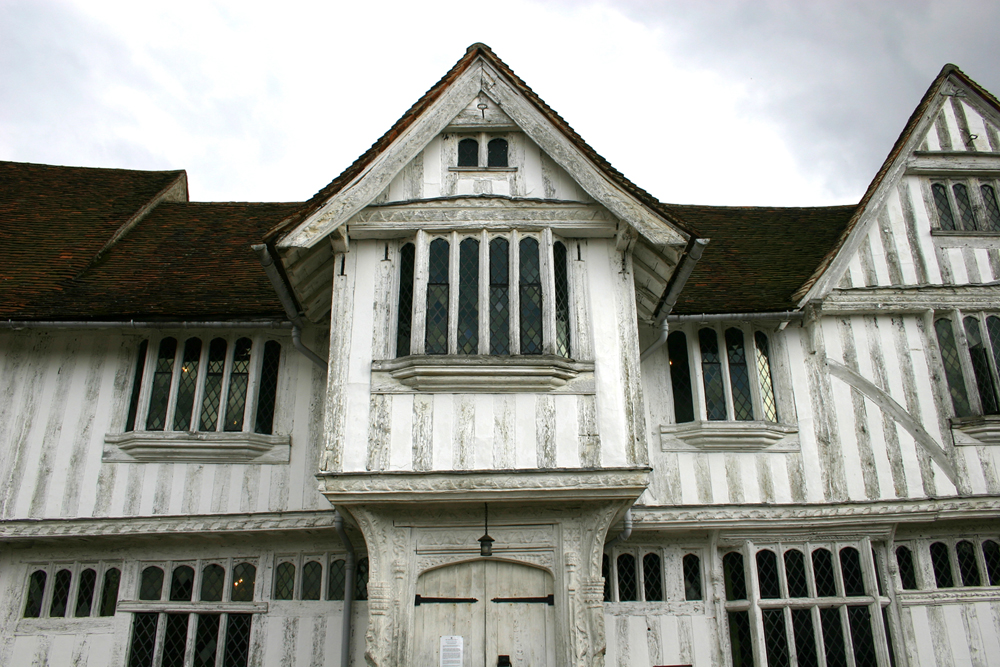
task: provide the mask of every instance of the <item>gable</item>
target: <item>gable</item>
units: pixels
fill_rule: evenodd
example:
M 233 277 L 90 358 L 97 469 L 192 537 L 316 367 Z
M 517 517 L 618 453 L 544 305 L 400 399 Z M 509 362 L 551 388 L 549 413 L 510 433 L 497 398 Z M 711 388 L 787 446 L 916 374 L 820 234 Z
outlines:
M 1000 187 L 1000 103 L 954 66 L 949 64 L 939 74 L 917 107 L 838 242 L 794 296 L 800 306 L 809 301 L 824 298 L 833 290 L 990 282 L 1000 279 L 1000 242 L 983 233 L 987 224 L 983 196 Z M 957 185 L 975 209 L 968 229 L 948 230 L 934 189 L 950 192 Z M 958 203 L 950 193 L 953 215 L 959 216 Z

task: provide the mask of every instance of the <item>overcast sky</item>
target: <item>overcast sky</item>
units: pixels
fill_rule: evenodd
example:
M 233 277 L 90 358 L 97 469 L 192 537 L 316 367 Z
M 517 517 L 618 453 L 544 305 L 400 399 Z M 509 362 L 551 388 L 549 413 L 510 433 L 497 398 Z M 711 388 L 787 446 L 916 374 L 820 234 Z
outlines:
M 857 202 L 929 84 L 946 62 L 953 62 L 990 91 L 1000 94 L 1000 3 L 963 1 L 827 2 L 702 1 L 534 2 L 527 0 L 440 2 L 139 2 L 0 0 L 0 160 L 143 169 L 186 169 L 193 201 L 298 201 L 310 197 L 362 153 L 478 40 L 486 43 L 599 152 L 628 177 L 665 202 L 744 205 L 821 205 Z

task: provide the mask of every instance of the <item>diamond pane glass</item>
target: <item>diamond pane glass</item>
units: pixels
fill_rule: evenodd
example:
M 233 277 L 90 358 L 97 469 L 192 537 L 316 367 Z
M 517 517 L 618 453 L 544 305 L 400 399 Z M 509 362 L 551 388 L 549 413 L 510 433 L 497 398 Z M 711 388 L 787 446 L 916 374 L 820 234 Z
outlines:
M 818 667 L 819 663 L 816 642 L 816 636 L 811 609 L 792 609 L 791 611 L 794 640 L 798 663 L 798 667 Z
M 149 407 L 146 424 L 146 430 L 155 431 L 163 431 L 166 423 L 167 411 L 177 343 L 176 339 L 169 337 L 161 340 L 151 388 Z
M 979 326 L 979 320 L 975 317 L 970 316 L 964 318 L 968 347 L 983 411 L 986 414 L 998 414 L 998 404 L 988 358 L 986 345 Z
M 774 552 L 770 550 L 765 549 L 757 552 L 756 559 L 759 586 L 761 598 L 768 599 L 780 598 L 781 596 L 777 558 Z
M 820 619 L 823 635 L 824 650 L 828 667 L 847 667 L 847 657 L 840 611 L 840 607 L 820 608 Z
M 542 354 L 542 292 L 538 241 L 531 237 L 520 240 L 520 280 L 519 284 L 520 298 L 520 354 Z
M 488 161 L 487 163 L 489 167 L 508 167 L 508 143 L 506 139 L 498 138 L 491 139 L 487 145 L 488 153 Z
M 868 606 L 850 606 L 848 610 L 849 625 L 856 667 L 877 667 L 878 662 L 875 647 L 870 610 Z
M 945 318 L 935 320 L 935 328 L 945 372 L 954 409 L 958 416 L 967 416 L 971 414 L 971 410 L 965 385 L 951 321 Z
M 129 654 L 129 667 L 152 667 L 153 663 L 156 636 L 159 614 L 155 613 L 135 613 L 134 617 Z
M 963 230 L 974 230 L 976 226 L 973 211 L 966 186 L 962 184 L 954 184 L 953 191 Z
M 617 559 L 617 567 L 618 595 L 619 601 L 634 601 L 638 600 L 637 575 L 635 557 L 630 554 L 620 554 Z
M 861 596 L 865 595 L 865 588 L 861 562 L 858 550 L 852 547 L 846 547 L 841 549 L 839 554 L 843 581 L 846 596 Z
M 686 337 L 683 332 L 676 331 L 668 335 L 667 343 L 675 419 L 675 423 L 686 423 L 694 420 L 692 389 Z
M 831 552 L 825 549 L 817 549 L 812 552 L 812 559 L 815 581 L 817 595 L 820 597 L 834 597 L 837 595 L 835 578 L 833 566 L 833 561 Z
M 427 294 L 425 352 L 429 354 L 447 354 L 448 350 L 449 270 L 449 243 L 443 239 L 436 239 L 430 243 L 429 256 L 429 272 Z
M 275 571 L 274 586 L 274 599 L 279 600 L 291 600 L 293 596 L 295 573 L 295 566 L 291 563 L 285 562 L 278 565 Z
M 248 667 L 250 639 L 253 614 L 228 614 L 223 667 Z
M 111 568 L 105 571 L 101 594 L 99 615 L 103 617 L 112 616 L 115 614 L 121 575 L 119 568 Z
M 161 600 L 164 575 L 163 570 L 156 566 L 149 566 L 144 569 L 141 576 L 139 595 L 139 600 Z
M 916 574 L 911 551 L 905 546 L 900 546 L 896 548 L 896 560 L 902 586 L 904 590 L 917 590 Z
M 494 238 L 490 243 L 490 355 L 510 355 L 509 253 L 509 242 L 504 238 Z
M 192 599 L 194 580 L 194 569 L 189 566 L 184 565 L 173 568 L 170 590 L 170 601 L 189 601 Z
M 567 253 L 565 245 L 558 241 L 553 244 L 553 265 L 555 288 L 556 344 L 556 353 L 561 356 L 570 357 L 570 312 L 568 278 Z
M 80 573 L 74 616 L 79 617 L 87 617 L 91 615 L 96 587 L 96 583 L 97 575 L 94 569 L 87 568 Z
M 753 667 L 754 663 L 751 626 L 748 611 L 729 611 L 727 615 L 728 619 L 733 667 Z
M 955 222 L 945 186 L 939 182 L 932 185 L 933 195 L 941 226 L 945 230 L 955 230 Z
M 769 353 L 769 346 L 767 336 L 759 331 L 754 333 L 755 347 L 755 360 L 764 419 L 773 422 L 778 422 L 777 408 L 774 394 Z
M 993 540 L 985 540 L 982 545 L 982 549 L 987 572 L 988 573 L 990 585 L 996 586 L 1000 584 L 1000 543 Z
M 414 269 L 414 260 L 415 247 L 411 242 L 403 245 L 400 251 L 399 300 L 397 315 L 397 333 L 396 356 L 399 357 L 410 355 Z
M 161 667 L 183 667 L 186 649 L 189 614 L 166 614 L 166 624 L 163 642 L 162 660 Z
M 744 343 L 744 335 L 741 330 L 734 328 L 728 328 L 725 333 L 728 360 L 735 420 L 753 420 L 753 412 L 748 369 Z
M 458 166 L 473 167 L 478 166 L 479 154 L 478 140 L 467 138 L 459 141 L 458 148 Z
M 659 555 L 654 553 L 647 553 L 643 558 L 644 590 L 646 601 L 662 601 L 663 597 L 662 576 L 661 560 Z
M 277 390 L 278 372 L 280 361 L 281 345 L 276 341 L 266 341 L 264 348 L 257 393 L 258 397 L 255 425 L 255 432 L 263 434 L 272 434 Z
M 198 368 L 201 354 L 202 342 L 199 338 L 190 338 L 185 342 L 184 351 L 178 377 L 177 403 L 175 407 L 173 429 L 183 431 L 190 430 L 192 421 L 192 412 L 198 376 Z
M 610 566 L 609 559 L 607 554 L 602 554 L 602 576 L 604 580 L 603 593 L 603 598 L 605 602 L 611 602 L 611 589 Z
M 139 400 L 145 368 L 148 345 L 148 341 L 144 340 L 140 345 L 137 357 L 137 363 L 133 381 L 132 390 L 129 406 L 129 410 L 127 418 L 126 431 L 134 431 L 138 410 Z
M 214 338 L 210 344 L 206 372 L 206 376 L 200 420 L 199 431 L 213 431 L 217 430 L 227 349 L 227 342 L 221 338 Z
M 784 611 L 780 609 L 768 609 L 762 611 L 762 616 L 768 667 L 787 667 L 789 663 L 789 656 Z
M 684 556 L 682 563 L 684 579 L 685 595 L 685 600 L 702 600 L 702 595 L 701 573 L 700 564 L 700 558 L 694 554 L 688 554 Z
M 221 566 L 217 564 L 210 564 L 203 569 L 200 594 L 200 601 L 222 601 L 225 579 L 225 569 Z
M 369 563 L 368 558 L 361 558 L 357 564 L 355 583 L 355 600 L 368 600 Z
M 248 385 L 252 343 L 249 338 L 241 338 L 236 341 L 230 379 L 225 419 L 225 431 L 238 432 L 243 428 L 246 399 Z
M 343 600 L 345 595 L 346 571 L 346 561 L 339 559 L 330 561 L 330 569 L 328 583 L 327 600 Z
M 53 589 L 49 617 L 65 617 L 69 600 L 69 592 L 72 576 L 71 572 L 65 568 L 57 572 L 54 578 Z
M 458 354 L 478 354 L 479 321 L 479 310 L 478 306 L 479 292 L 479 241 L 472 238 L 465 238 L 460 245 L 459 275 L 458 338 Z
M 974 546 L 970 541 L 963 540 L 956 543 L 956 553 L 963 586 L 978 586 L 982 585 L 982 579 Z
M 746 587 L 746 579 L 742 554 L 738 552 L 729 552 L 723 556 L 723 564 L 726 595 L 726 599 L 731 601 L 736 600 L 743 600 L 747 599 Z
M 47 573 L 42 570 L 36 570 L 29 578 L 27 598 L 25 606 L 24 617 L 29 618 L 37 618 L 41 615 L 44 592 L 47 577 Z
M 255 566 L 251 563 L 243 562 L 234 566 L 233 571 L 233 579 L 231 595 L 231 600 L 235 602 L 248 602 L 254 599 L 255 580 L 256 570 Z
M 1000 209 L 994 188 L 989 185 L 981 185 L 981 192 L 985 207 L 986 231 L 1000 231 Z
M 217 649 L 221 614 L 198 614 L 193 660 L 194 667 L 214 667 Z
M 935 575 L 936 585 L 939 588 L 949 588 L 955 586 L 947 545 L 941 542 L 936 542 L 930 545 L 930 555 Z
M 789 597 L 796 598 L 809 597 L 807 578 L 804 556 L 802 552 L 796 549 L 789 549 L 784 552 L 783 556 L 785 567 L 785 573 Z
M 704 328 L 699 331 L 699 341 L 701 349 L 703 377 L 705 391 L 707 416 L 709 420 L 726 420 L 727 414 L 721 360 L 716 332 L 712 329 Z
M 301 572 L 302 582 L 301 580 L 300 596 L 302 600 L 319 600 L 321 594 L 322 572 L 322 567 L 320 563 L 316 561 L 308 561 L 303 566 Z

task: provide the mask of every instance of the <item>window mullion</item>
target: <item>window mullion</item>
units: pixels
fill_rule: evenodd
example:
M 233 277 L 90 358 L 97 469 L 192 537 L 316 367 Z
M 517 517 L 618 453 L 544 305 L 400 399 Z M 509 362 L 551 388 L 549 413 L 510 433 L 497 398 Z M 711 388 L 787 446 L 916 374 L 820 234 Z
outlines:
M 228 613 L 221 613 L 216 639 L 217 643 L 216 650 L 215 665 L 219 666 L 223 665 L 224 655 L 224 651 L 226 643 L 225 639 L 228 633 Z M 229 576 L 229 572 L 227 567 L 227 579 Z M 227 590 L 232 590 L 230 585 Z
M 478 330 L 479 334 L 478 345 L 478 355 L 490 355 L 490 316 L 491 310 L 490 287 L 490 238 L 488 233 L 485 229 L 480 232 L 479 257 L 479 287 Z
M 862 565 L 867 581 L 865 586 L 870 586 L 870 590 L 875 600 L 869 607 L 872 619 L 877 659 L 880 667 L 891 667 L 887 633 L 882 612 L 881 598 L 887 597 L 891 592 L 893 580 L 889 577 L 882 576 L 884 589 L 880 595 L 878 589 L 878 576 L 879 564 L 876 560 L 870 538 L 864 536 L 861 541 L 862 559 Z M 883 569 L 882 575 L 887 574 Z
M 452 231 L 449 236 L 449 257 L 448 276 L 449 288 L 448 293 L 449 303 L 448 307 L 449 311 L 447 340 L 447 350 L 449 355 L 458 355 L 458 333 L 460 278 L 459 270 L 460 256 L 460 238 L 457 231 Z
M 134 427 L 136 431 L 146 430 L 146 426 L 153 383 L 153 377 L 155 373 L 155 365 L 158 353 L 160 340 L 150 337 L 147 344 L 146 357 L 144 361 L 144 367 L 138 402 Z M 135 371 L 132 376 L 135 377 Z
M 725 335 L 725 327 L 719 327 L 713 329 L 716 333 L 718 344 L 722 381 L 727 413 L 726 420 L 735 420 L 735 411 L 731 383 L 728 342 Z M 744 344 L 744 354 L 746 349 Z
M 970 407 L 972 414 L 983 415 L 983 408 L 978 385 L 968 346 L 968 341 L 965 331 L 963 314 L 958 309 L 951 311 L 951 320 L 958 350 L 958 355 Z
M 520 257 L 519 253 L 520 245 L 520 237 L 517 230 L 511 230 L 509 253 L 509 292 L 510 314 L 509 319 L 510 343 L 510 355 L 520 355 Z
M 749 610 L 753 631 L 754 640 L 753 644 L 754 658 L 755 665 L 766 665 L 766 638 L 763 626 L 763 619 L 759 603 L 760 599 L 760 591 L 758 574 L 756 564 L 756 547 L 752 541 L 746 540 L 743 547 L 745 572 L 749 573 L 748 588 L 748 597 L 750 604 Z
M 196 633 L 199 622 L 198 614 L 192 611 L 189 615 L 187 627 L 187 634 L 183 665 L 185 667 L 193 667 L 195 647 Z M 198 597 L 199 588 L 192 589 L 192 600 Z
M 173 430 L 174 418 L 174 413 L 176 409 L 178 386 L 179 388 L 179 378 L 183 362 L 184 348 L 186 341 L 178 337 L 177 347 L 174 355 L 173 366 L 169 391 L 167 407 L 163 431 L 169 431 Z
M 155 665 L 161 665 L 164 648 L 164 642 L 166 630 L 167 616 L 166 612 L 159 612 L 157 618 L 157 623 L 152 664 Z M 169 582 L 165 579 L 165 585 L 169 586 Z
M 203 338 L 199 360 L 198 371 L 193 402 L 191 423 L 190 427 L 192 431 L 197 431 L 201 430 L 201 423 L 202 404 L 204 397 L 205 382 L 208 371 L 208 360 L 211 338 L 208 338 L 207 343 Z
M 757 361 L 757 345 L 754 328 L 750 327 L 742 328 L 744 335 L 744 353 L 747 365 L 753 414 L 753 420 L 764 421 L 765 416 L 760 388 L 761 382 Z
M 237 337 L 230 337 L 227 341 L 227 346 L 225 363 L 223 373 L 219 402 L 219 409 L 216 427 L 215 431 L 224 431 L 227 417 L 228 397 L 230 389 L 230 381 L 233 368 L 236 343 Z
M 542 232 L 539 251 L 540 255 L 540 278 L 542 290 L 542 353 L 554 355 L 556 351 L 555 302 L 555 279 L 552 259 L 553 249 L 553 238 L 551 228 L 545 227 Z
M 692 395 L 696 421 L 708 421 L 704 382 L 704 375 L 698 327 L 689 329 L 682 329 L 686 336 L 688 347 L 689 371 L 691 375 Z
M 258 393 L 258 386 L 263 362 L 264 346 L 267 340 L 262 336 L 251 336 L 251 357 L 248 372 L 242 432 L 255 432 L 255 418 L 257 413 Z
M 429 238 L 427 233 L 419 229 L 416 234 L 414 264 L 413 311 L 411 327 L 411 355 L 423 355 L 425 351 L 427 285 L 429 273 Z
M 998 405 L 1000 405 L 1000 368 L 998 368 L 998 361 L 995 357 L 990 330 L 988 326 L 987 315 L 984 313 L 980 313 L 976 316 L 979 323 L 982 334 L 983 342 L 986 353 L 995 399 Z

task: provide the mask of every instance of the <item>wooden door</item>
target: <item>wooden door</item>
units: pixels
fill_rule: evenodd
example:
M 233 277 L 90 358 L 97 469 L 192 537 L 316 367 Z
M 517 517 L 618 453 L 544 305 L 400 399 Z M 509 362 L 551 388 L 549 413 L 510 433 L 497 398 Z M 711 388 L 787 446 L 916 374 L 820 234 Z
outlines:
M 463 563 L 430 571 L 418 578 L 415 604 L 414 667 L 440 667 L 440 644 L 442 636 L 463 636 L 463 667 L 496 667 L 500 654 L 509 656 L 512 667 L 555 667 L 555 620 L 552 575 L 540 569 L 514 563 L 482 560 Z

